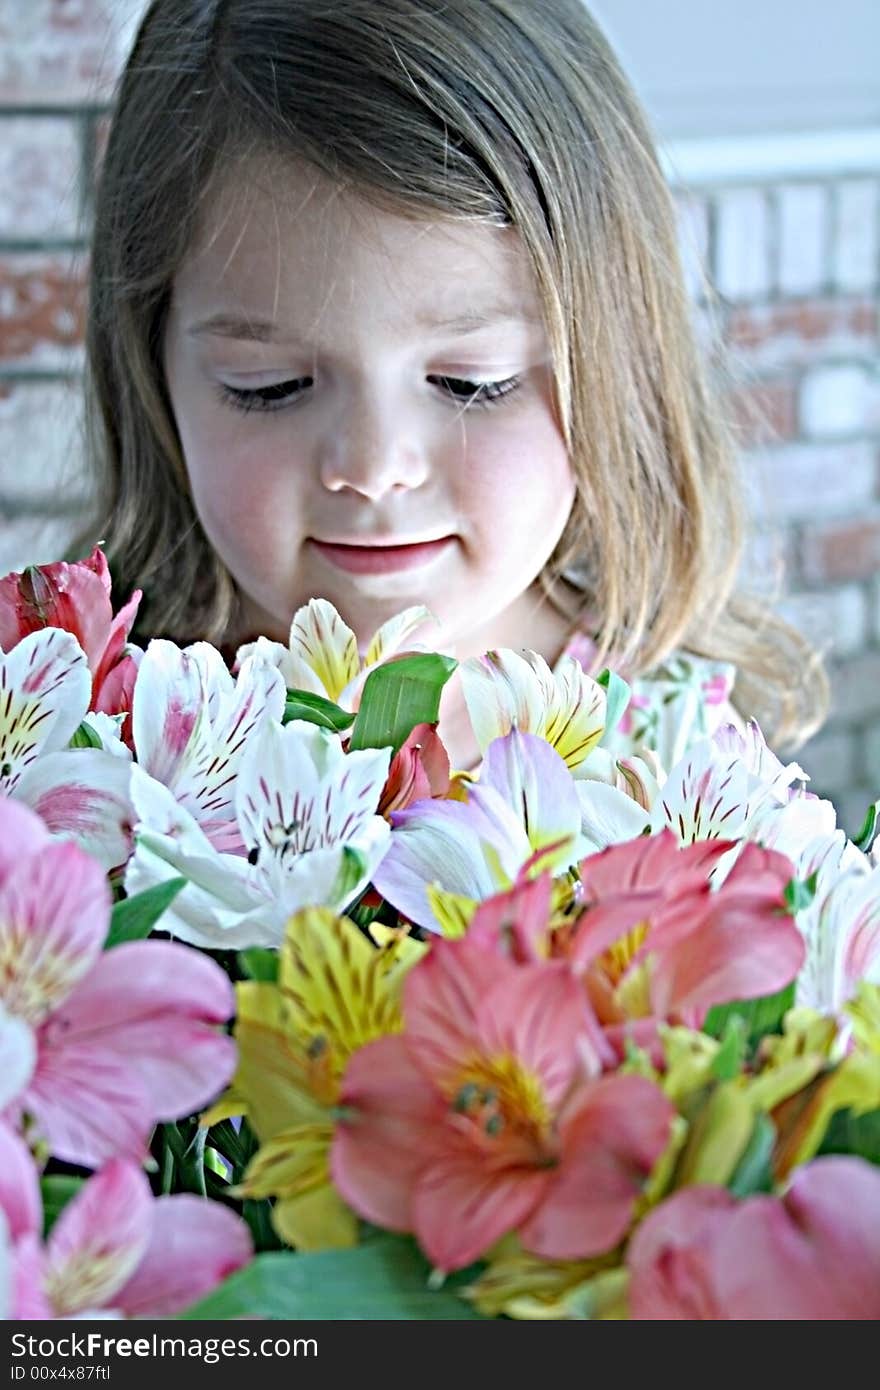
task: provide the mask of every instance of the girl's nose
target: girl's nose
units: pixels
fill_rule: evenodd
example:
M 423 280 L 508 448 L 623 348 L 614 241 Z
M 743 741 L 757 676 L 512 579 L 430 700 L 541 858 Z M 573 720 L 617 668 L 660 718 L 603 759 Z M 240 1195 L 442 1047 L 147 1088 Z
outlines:
M 359 408 L 350 410 L 329 433 L 320 459 L 320 479 L 327 491 L 338 492 L 349 489 L 375 502 L 390 492 L 415 489 L 426 481 L 429 471 L 427 444 L 411 421 L 404 421 L 399 412 L 365 403 Z

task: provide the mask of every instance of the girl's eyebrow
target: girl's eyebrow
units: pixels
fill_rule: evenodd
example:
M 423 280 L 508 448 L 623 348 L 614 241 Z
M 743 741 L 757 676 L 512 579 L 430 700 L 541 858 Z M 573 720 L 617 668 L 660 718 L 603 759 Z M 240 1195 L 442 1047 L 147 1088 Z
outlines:
M 447 332 L 462 336 L 505 321 L 523 322 L 530 326 L 539 324 L 540 320 L 534 311 L 522 306 L 498 304 L 481 309 L 469 310 L 453 317 L 439 318 L 427 312 L 416 315 L 413 321 L 418 328 Z M 187 335 L 193 337 L 207 335 L 257 342 L 277 342 L 281 336 L 278 326 L 273 321 L 234 314 L 220 312 L 196 323 L 188 328 Z

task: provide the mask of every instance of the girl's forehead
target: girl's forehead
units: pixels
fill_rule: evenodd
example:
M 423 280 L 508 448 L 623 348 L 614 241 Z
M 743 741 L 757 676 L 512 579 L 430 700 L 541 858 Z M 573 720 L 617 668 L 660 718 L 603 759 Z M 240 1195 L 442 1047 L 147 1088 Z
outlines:
M 527 254 L 516 230 L 473 220 L 385 209 L 352 188 L 340 187 L 311 167 L 284 165 L 261 169 L 257 177 L 230 176 L 204 199 L 193 243 L 175 280 L 177 303 L 222 294 L 264 304 L 290 300 L 322 307 L 362 297 L 365 291 L 386 296 L 390 310 L 397 302 L 406 313 L 454 311 L 462 306 L 471 312 L 488 303 L 527 318 L 538 318 L 538 299 Z

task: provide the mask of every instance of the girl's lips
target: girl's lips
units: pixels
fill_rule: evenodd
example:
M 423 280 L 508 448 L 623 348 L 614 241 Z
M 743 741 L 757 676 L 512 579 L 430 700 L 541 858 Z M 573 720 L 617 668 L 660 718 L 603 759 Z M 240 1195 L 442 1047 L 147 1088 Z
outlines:
M 325 558 L 339 568 L 351 573 L 366 574 L 375 574 L 407 570 L 426 563 L 444 550 L 454 540 L 451 535 L 435 541 L 415 544 L 363 546 L 323 542 L 311 539 L 310 544 Z

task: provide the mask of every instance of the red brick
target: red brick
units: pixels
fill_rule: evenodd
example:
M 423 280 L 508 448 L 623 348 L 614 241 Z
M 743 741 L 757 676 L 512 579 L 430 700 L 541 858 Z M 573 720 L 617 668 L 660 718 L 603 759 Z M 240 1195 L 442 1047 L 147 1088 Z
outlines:
M 59 116 L 5 116 L 0 115 L 0 238 L 13 240 L 47 238 L 72 238 L 79 232 L 80 134 L 76 120 Z
M 796 434 L 796 390 L 792 381 L 757 381 L 732 388 L 727 395 L 731 419 L 741 447 L 748 448 L 794 438 Z
M 0 8 L 0 103 L 51 106 L 66 104 L 106 102 L 131 44 L 135 24 L 146 8 L 147 0 L 13 0 Z
M 802 566 L 805 577 L 811 581 L 821 583 L 872 578 L 880 569 L 880 516 L 867 519 L 846 519 L 836 523 L 805 527 L 802 539 Z
M 878 332 L 878 304 L 870 298 L 805 300 L 731 309 L 727 319 L 725 337 L 734 355 L 750 363 L 755 370 L 776 371 L 821 360 L 829 355 L 863 354 L 875 348 Z
M 74 262 L 70 256 L 0 254 L 0 363 L 37 367 L 78 365 L 78 349 L 82 341 L 84 329 L 86 290 L 84 260 Z

